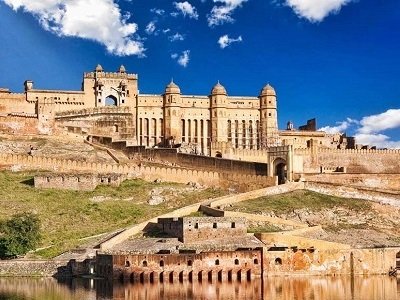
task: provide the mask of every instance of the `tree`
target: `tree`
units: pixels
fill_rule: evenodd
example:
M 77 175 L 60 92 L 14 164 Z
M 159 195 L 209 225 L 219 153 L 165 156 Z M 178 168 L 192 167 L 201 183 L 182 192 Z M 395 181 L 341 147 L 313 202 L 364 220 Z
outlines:
M 13 258 L 19 255 L 25 254 L 29 251 L 35 249 L 40 239 L 40 221 L 38 217 L 31 213 L 22 213 L 13 216 L 11 219 L 0 223 L 0 258 Z

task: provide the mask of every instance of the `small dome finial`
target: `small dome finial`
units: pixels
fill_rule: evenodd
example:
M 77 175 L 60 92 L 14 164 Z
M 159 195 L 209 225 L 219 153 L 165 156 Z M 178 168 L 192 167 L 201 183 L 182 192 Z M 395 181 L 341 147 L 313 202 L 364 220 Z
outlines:
M 275 90 L 268 82 L 263 88 L 261 91 L 260 95 L 276 95 Z
M 123 66 L 125 65 L 121 65 L 119 69 L 120 74 L 121 73 L 125 73 L 126 71 L 125 67 Z
M 180 90 L 179 86 L 174 83 L 173 78 L 171 78 L 171 81 L 167 86 L 165 90 L 165 93 L 175 93 L 180 94 Z
M 226 90 L 224 86 L 220 84 L 219 80 L 218 79 L 216 86 L 215 84 L 213 88 L 212 87 L 211 94 L 214 95 L 227 95 L 227 94 Z
M 98 64 L 95 69 L 96 72 L 102 72 L 103 70 L 102 66 L 99 64 Z

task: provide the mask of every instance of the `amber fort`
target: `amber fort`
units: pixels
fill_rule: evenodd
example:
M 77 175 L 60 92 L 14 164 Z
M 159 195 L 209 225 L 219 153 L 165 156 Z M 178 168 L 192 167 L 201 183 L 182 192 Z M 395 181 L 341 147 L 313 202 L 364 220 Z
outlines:
M 32 135 L 49 136 L 74 135 L 87 144 L 107 152 L 113 162 L 89 162 L 77 159 L 58 158 L 35 155 L 34 149 L 28 153 L 0 153 L 0 165 L 45 171 L 35 176 L 34 187 L 79 190 L 93 190 L 99 185 L 117 186 L 126 178 L 140 178 L 150 181 L 196 182 L 201 185 L 220 187 L 235 191 L 235 194 L 194 204 L 129 227 L 89 251 L 91 257 L 74 261 L 71 268 L 73 274 L 96 274 L 102 277 L 135 281 L 147 281 L 250 280 L 256 277 L 297 274 L 320 275 L 353 274 L 386 274 L 390 268 L 400 268 L 400 248 L 367 249 L 300 236 L 305 232 L 313 233 L 322 227 L 271 217 L 228 211 L 224 207 L 246 200 L 298 190 L 308 190 L 335 196 L 364 199 L 400 208 L 400 149 L 378 149 L 372 145 L 360 145 L 355 138 L 342 133 L 332 134 L 317 130 L 316 119 L 310 119 L 297 128 L 289 121 L 284 129 L 278 128 L 278 108 L 286 103 L 279 103 L 278 92 L 269 83 L 263 87 L 254 87 L 254 95 L 246 97 L 229 96 L 226 88 L 219 81 L 204 95 L 186 95 L 173 80 L 158 94 L 141 94 L 139 90 L 138 75 L 130 73 L 122 66 L 115 72 L 107 72 L 98 64 L 94 70 L 83 74 L 81 89 L 74 91 L 38 89 L 32 80 L 24 81 L 24 93 L 14 93 L 5 88 L 0 89 L 0 132 L 14 136 Z M 283 233 L 261 233 L 250 235 L 246 232 L 248 220 L 278 222 L 291 229 Z M 136 241 L 131 238 L 151 226 L 164 233 L 169 237 Z M 198 211 L 205 213 L 207 217 L 187 217 Z M 10 272 L 16 267 L 10 264 Z

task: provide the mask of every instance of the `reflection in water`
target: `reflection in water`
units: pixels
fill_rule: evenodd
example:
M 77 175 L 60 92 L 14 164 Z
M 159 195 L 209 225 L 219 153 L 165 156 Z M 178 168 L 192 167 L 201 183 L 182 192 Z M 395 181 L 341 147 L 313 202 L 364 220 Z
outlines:
M 73 300 L 77 299 L 94 300 L 173 300 L 177 299 L 210 300 L 240 300 L 244 299 L 249 300 L 271 299 L 278 300 L 369 300 L 395 300 L 400 299 L 400 280 L 386 276 L 372 276 L 368 277 L 355 277 L 353 282 L 350 277 L 306 277 L 292 278 L 278 277 L 268 278 L 263 281 L 255 280 L 248 282 L 224 282 L 208 283 L 190 282 L 170 284 L 166 283 L 148 284 L 128 284 L 111 283 L 102 280 L 76 279 L 58 282 L 54 279 L 12 278 L 0 278 L 0 300 Z

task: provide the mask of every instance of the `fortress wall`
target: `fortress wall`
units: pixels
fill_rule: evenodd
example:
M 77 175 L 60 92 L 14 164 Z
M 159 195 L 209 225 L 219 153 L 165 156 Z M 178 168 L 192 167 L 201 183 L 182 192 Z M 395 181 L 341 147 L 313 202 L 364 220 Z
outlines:
M 276 186 L 271 186 L 263 189 L 255 190 L 249 192 L 233 195 L 224 196 L 214 200 L 207 204 L 211 207 L 223 208 L 224 206 L 243 201 L 254 199 L 261 197 L 286 193 L 297 190 L 304 189 L 304 182 L 293 182 L 285 184 Z
M 266 150 L 248 149 L 229 149 L 228 151 L 227 149 L 225 156 L 228 158 L 235 159 L 239 159 L 245 161 L 251 162 L 266 163 L 268 162 L 268 153 Z
M 34 114 L 36 111 L 36 103 L 34 102 L 30 102 L 26 101 L 25 94 L 21 93 L 17 93 L 0 92 L 0 114 L 17 113 L 23 113 Z
M 37 118 L 30 116 L 22 115 L 20 116 L 0 116 L 0 132 L 18 134 L 24 135 L 27 134 L 38 134 L 38 127 L 39 123 Z
M 205 156 L 182 153 L 178 153 L 177 149 L 161 148 L 154 148 L 150 149 L 142 146 L 127 146 L 125 142 L 113 142 L 112 137 L 102 136 L 90 136 L 91 140 L 95 143 L 99 143 L 105 145 L 114 149 L 123 151 L 129 158 L 133 157 L 138 154 L 145 158 L 157 161 L 167 162 L 182 167 L 192 168 L 197 170 L 222 172 L 229 174 L 236 174 L 262 176 L 267 176 L 268 172 L 268 164 L 264 163 L 240 160 L 223 159 L 214 157 Z
M 122 150 L 126 153 L 128 157 L 132 157 L 135 154 L 140 154 L 142 157 L 160 161 L 164 161 L 170 163 L 183 167 L 194 168 L 198 170 L 213 171 L 236 174 L 238 173 L 242 174 L 251 175 L 266 176 L 268 173 L 268 165 L 264 163 L 260 163 L 247 161 L 224 159 L 206 156 L 178 153 L 176 149 L 146 149 L 143 147 L 127 147 L 120 143 L 111 143 L 111 138 L 97 137 L 93 137 L 93 141 L 96 141 L 118 150 Z
M 37 188 L 52 188 L 57 189 L 72 190 L 91 191 L 95 189 L 98 185 L 108 185 L 118 187 L 126 178 L 120 174 L 84 174 L 80 173 L 72 174 L 64 174 L 39 174 L 34 177 L 34 186 Z
M 77 109 L 81 109 L 88 105 L 93 106 L 95 103 L 90 103 L 90 99 L 86 99 L 86 95 L 81 91 L 72 91 L 46 90 L 32 89 L 27 92 L 26 96 L 28 101 L 32 102 L 36 102 L 40 99 L 48 99 L 52 98 L 54 101 L 54 111 L 58 112 L 61 111 L 72 110 Z
M 343 186 L 341 183 L 337 184 L 329 183 L 313 182 L 307 181 L 309 182 L 305 182 L 305 189 L 328 195 L 330 195 L 345 198 L 353 198 L 373 201 L 379 203 L 391 205 L 396 207 L 400 207 L 400 193 L 386 193 L 382 191 L 370 189 L 364 189 L 360 187 L 350 186 Z
M 400 174 L 349 174 L 331 173 L 329 174 L 306 174 L 304 177 L 306 181 L 315 182 L 326 183 L 339 184 L 344 185 L 364 188 L 368 188 L 374 190 L 384 189 L 385 190 L 393 190 L 400 191 Z
M 400 150 L 343 150 L 341 151 L 320 151 L 318 154 L 318 161 L 321 166 L 333 167 L 338 166 L 346 167 L 348 173 L 400 173 Z
M 347 149 L 343 150 L 339 149 L 313 149 L 309 148 L 307 149 L 295 149 L 294 158 L 296 168 L 294 172 L 315 173 L 320 173 L 321 167 L 326 168 L 330 168 L 345 167 L 347 173 L 378 173 L 395 174 L 400 173 L 400 149 L 383 149 L 379 150 L 375 149 Z M 303 168 L 296 165 L 296 162 L 302 163 Z
M 139 166 L 127 164 L 121 164 L 91 163 L 87 162 L 26 155 L 4 154 L 0 155 L 0 165 L 12 165 L 27 169 L 32 169 L 49 170 L 59 172 L 88 172 L 103 173 L 108 172 L 129 174 L 130 177 L 138 177 L 150 181 L 158 179 L 165 181 L 171 181 L 180 183 L 197 182 L 200 184 L 208 186 L 220 186 L 224 187 L 237 186 L 241 189 L 249 189 L 250 187 L 259 186 L 264 187 L 272 184 L 273 179 L 265 176 L 247 175 L 234 175 L 210 171 L 195 170 L 191 170 L 173 167 L 161 167 Z

